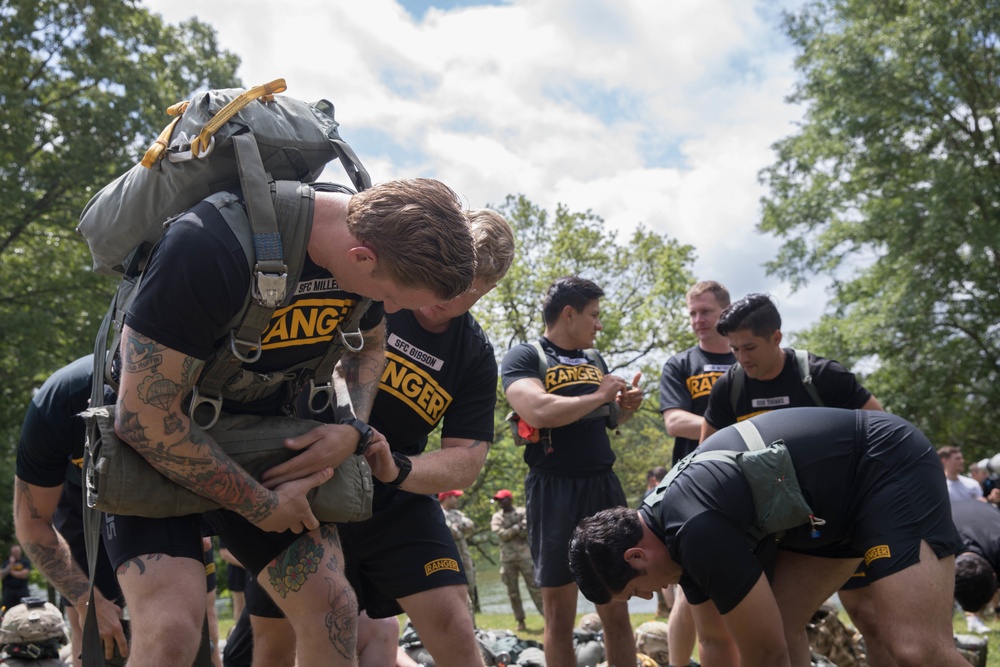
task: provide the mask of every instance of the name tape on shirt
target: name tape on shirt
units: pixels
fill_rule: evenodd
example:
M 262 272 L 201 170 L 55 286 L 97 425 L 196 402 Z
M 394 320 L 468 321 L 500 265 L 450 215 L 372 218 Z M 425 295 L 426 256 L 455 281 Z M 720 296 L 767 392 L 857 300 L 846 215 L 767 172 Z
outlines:
M 388 347 L 397 350 L 402 354 L 427 367 L 437 371 L 441 369 L 443 365 L 443 360 L 428 353 L 400 338 L 394 334 L 390 334 L 387 343 Z
M 308 294 L 337 290 L 339 290 L 339 286 L 334 278 L 331 277 L 327 278 L 321 278 L 299 282 L 296 287 L 295 295 Z
M 763 398 L 751 399 L 751 406 L 754 408 L 761 408 L 784 407 L 790 406 L 791 402 L 790 397 L 786 396 L 780 396 L 778 397 Z

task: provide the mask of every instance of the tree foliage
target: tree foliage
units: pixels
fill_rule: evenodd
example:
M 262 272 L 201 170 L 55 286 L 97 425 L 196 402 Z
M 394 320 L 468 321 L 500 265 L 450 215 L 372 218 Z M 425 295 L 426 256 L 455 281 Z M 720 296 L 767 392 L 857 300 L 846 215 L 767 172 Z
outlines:
M 800 50 L 796 65 L 802 77 L 791 100 L 807 104 L 806 118 L 799 132 L 776 144 L 777 161 L 761 173 L 769 188 L 760 228 L 786 239 L 781 252 L 769 266 L 771 272 L 799 283 L 818 273 L 834 276 L 833 312 L 804 336 L 810 349 L 871 370 L 865 381 L 889 409 L 915 422 L 938 444 L 963 444 L 980 454 L 997 450 L 990 430 L 1000 417 L 998 324 L 1000 320 L 1000 118 L 1000 4 L 990 0 L 898 0 L 874 3 L 861 0 L 818 0 L 786 19 L 786 30 Z
M 31 392 L 53 371 L 93 349 L 93 340 L 116 283 L 90 271 L 90 253 L 75 229 L 81 209 L 99 188 L 132 166 L 166 123 L 165 108 L 201 89 L 235 85 L 236 56 L 218 49 L 213 29 L 194 20 L 173 27 L 130 0 L 111 0 L 85 3 L 72 0 L 0 0 L 0 153 L 0 307 L 4 345 L 0 358 L 0 436 L 5 444 L 3 482 L 0 486 L 0 509 L 8 506 L 14 444 Z M 0 534 L 9 534 L 9 519 L 0 521 Z
M 607 294 L 601 301 L 602 332 L 595 343 L 612 371 L 631 381 L 635 372 L 642 371 L 645 402 L 635 418 L 620 428 L 620 435 L 612 435 L 612 444 L 617 455 L 616 470 L 629 497 L 637 499 L 645 487 L 645 470 L 670 461 L 672 443 L 666 434 L 657 408 L 660 367 L 668 356 L 694 343 L 686 317 L 684 294 L 694 281 L 690 271 L 694 249 L 639 227 L 624 243 L 592 212 L 572 212 L 561 204 L 552 215 L 521 196 L 510 196 L 497 209 L 514 227 L 518 253 L 512 268 L 496 288 L 479 301 L 472 311 L 494 344 L 499 361 L 511 346 L 534 339 L 543 333 L 542 300 L 552 280 L 571 273 L 597 282 Z M 523 503 L 523 480 L 527 471 L 522 450 L 514 445 L 504 419 L 510 409 L 499 386 L 495 441 L 483 471 L 466 500 L 465 509 L 482 527 L 494 510 L 488 499 L 500 488 L 510 488 Z

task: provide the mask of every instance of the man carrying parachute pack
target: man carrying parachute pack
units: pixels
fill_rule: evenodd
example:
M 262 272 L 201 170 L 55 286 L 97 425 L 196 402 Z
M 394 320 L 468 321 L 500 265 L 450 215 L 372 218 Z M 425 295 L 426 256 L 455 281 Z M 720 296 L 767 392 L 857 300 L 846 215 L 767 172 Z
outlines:
M 118 385 L 117 405 L 100 409 L 88 448 L 87 503 L 107 511 L 112 500 L 122 504 L 103 520 L 103 537 L 130 610 L 133 633 L 130 666 L 191 664 L 198 642 L 204 587 L 199 528 L 201 513 L 164 517 L 157 508 L 138 507 L 147 489 L 134 487 L 116 497 L 106 475 L 112 462 L 97 448 L 119 439 L 172 484 L 218 508 L 203 515 L 293 622 L 301 664 L 351 665 L 355 655 L 357 600 L 343 575 L 343 560 L 335 527 L 336 509 L 320 505 L 325 490 L 355 478 L 354 495 L 366 495 L 370 512 L 371 479 L 362 455 L 380 436 L 365 424 L 383 364 L 382 312 L 438 304 L 468 290 L 476 268 L 472 238 L 457 194 L 430 178 L 393 181 L 367 188 L 368 176 L 337 134 L 330 103 L 295 106 L 276 95 L 284 86 L 274 84 L 246 96 L 218 90 L 198 96 L 159 142 L 170 156 L 201 155 L 207 145 L 222 163 L 218 174 L 194 158 L 183 162 L 160 161 L 147 175 L 137 167 L 97 195 L 81 219 L 109 217 L 117 203 L 136 198 L 150 200 L 161 176 L 184 164 L 210 194 L 184 211 L 160 207 L 145 243 L 157 242 L 146 259 L 94 259 L 111 269 L 128 266 L 129 295 L 120 291 L 96 343 L 103 353 L 112 321 L 121 344 L 118 358 L 111 354 L 105 379 Z M 229 422 L 250 423 L 246 433 L 293 421 L 301 427 L 275 440 L 295 454 L 285 472 L 323 469 L 264 486 L 222 448 Z M 316 411 L 335 404 L 342 422 L 320 425 L 291 417 L 294 398 L 307 386 Z M 313 180 L 332 157 L 339 157 L 360 193 L 347 188 L 313 188 L 298 181 Z M 310 165 L 305 157 L 310 140 L 303 140 L 286 115 L 327 130 L 316 142 L 337 147 Z M 247 104 L 230 115 L 225 99 Z M 274 150 L 266 138 L 271 126 L 278 128 Z M 359 317 L 367 299 L 382 302 Z M 199 130 L 199 113 L 213 117 Z M 171 217 L 162 231 L 155 228 L 166 215 Z

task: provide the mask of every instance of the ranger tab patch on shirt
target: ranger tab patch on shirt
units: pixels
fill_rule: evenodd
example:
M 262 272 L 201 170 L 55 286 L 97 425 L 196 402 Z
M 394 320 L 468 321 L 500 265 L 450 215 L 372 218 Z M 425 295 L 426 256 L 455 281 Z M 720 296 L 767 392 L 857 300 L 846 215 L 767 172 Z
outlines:
M 350 312 L 356 303 L 355 299 L 337 298 L 317 298 L 315 299 L 301 299 L 284 308 L 275 310 L 268 328 L 262 337 L 262 349 L 271 349 L 327 342 L 331 340 L 338 325 Z
M 599 368 L 588 364 L 584 359 L 584 363 L 569 366 L 561 364 L 546 369 L 545 384 L 546 392 L 550 393 L 564 387 L 580 384 L 591 384 L 600 385 L 603 378 L 603 373 Z
M 439 571 L 448 570 L 460 572 L 459 566 L 456 560 L 448 558 L 442 558 L 426 563 L 424 567 L 425 569 L 425 576 L 429 576 Z
M 431 425 L 437 423 L 454 398 L 446 391 L 424 370 L 416 366 L 412 360 L 387 350 L 386 355 L 386 365 L 380 380 L 379 389 L 387 392 L 399 399 Z

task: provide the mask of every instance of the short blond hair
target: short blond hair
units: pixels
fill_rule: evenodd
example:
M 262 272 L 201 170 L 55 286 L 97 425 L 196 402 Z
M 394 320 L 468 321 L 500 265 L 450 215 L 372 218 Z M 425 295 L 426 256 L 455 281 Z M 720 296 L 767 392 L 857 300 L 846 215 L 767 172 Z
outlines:
M 505 218 L 492 209 L 483 208 L 468 210 L 467 215 L 477 257 L 475 277 L 490 285 L 498 283 L 507 273 L 513 262 L 515 254 L 515 238 L 512 230 Z
M 731 302 L 731 298 L 729 292 L 722 284 L 715 281 L 700 281 L 690 288 L 686 294 L 686 300 L 690 300 L 705 293 L 712 293 L 721 307 L 725 308 L 729 306 Z
M 475 276 L 475 250 L 468 220 L 457 195 L 451 188 L 434 179 L 417 178 L 383 182 L 351 197 L 348 207 L 347 226 L 352 236 L 374 250 L 379 260 L 376 271 L 383 272 L 396 284 L 428 290 L 444 302 L 468 291 Z

